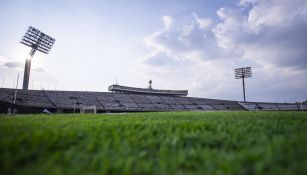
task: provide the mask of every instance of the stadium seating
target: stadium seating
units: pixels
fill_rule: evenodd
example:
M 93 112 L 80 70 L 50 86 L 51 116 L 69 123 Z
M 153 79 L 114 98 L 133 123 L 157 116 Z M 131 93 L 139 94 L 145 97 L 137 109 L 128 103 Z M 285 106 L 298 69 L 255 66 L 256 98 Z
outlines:
M 116 112 L 133 111 L 186 111 L 190 110 L 197 111 L 206 111 L 221 110 L 225 111 L 234 110 L 301 110 L 301 104 L 283 103 L 268 103 L 246 102 L 246 103 L 234 101 L 200 98 L 187 97 L 169 96 L 146 94 L 132 94 L 108 92 L 93 92 L 71 91 L 61 91 L 39 90 L 17 90 L 16 105 L 41 109 L 56 109 L 56 111 L 63 111 L 67 110 L 72 111 L 72 109 L 79 109 L 83 106 L 95 106 L 98 112 L 103 112 L 112 111 Z M 14 89 L 10 89 L 0 88 L 0 102 L 11 104 L 13 104 L 15 91 Z M 302 108 L 307 111 L 307 104 L 303 104 Z M 5 111 L 3 108 L 1 111 Z
M 291 110 L 299 110 L 299 108 L 297 104 L 277 104 L 277 105 L 279 109 L 280 110 L 284 110 L 288 111 Z
M 279 110 L 278 106 L 276 105 L 278 104 L 270 103 L 257 103 L 258 109 L 261 110 Z
M 307 110 L 307 104 L 300 104 L 299 106 L 299 110 Z
M 247 110 L 253 111 L 254 110 L 259 110 L 259 109 L 256 103 L 248 102 L 239 102 L 240 105 Z

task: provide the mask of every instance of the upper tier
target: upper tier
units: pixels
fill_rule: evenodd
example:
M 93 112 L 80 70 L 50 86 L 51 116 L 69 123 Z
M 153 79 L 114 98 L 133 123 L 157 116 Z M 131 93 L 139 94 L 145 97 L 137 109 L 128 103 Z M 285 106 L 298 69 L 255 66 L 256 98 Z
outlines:
M 175 96 L 187 96 L 188 94 L 188 90 L 162 90 L 158 89 L 142 88 L 129 87 L 125 86 L 117 85 L 110 85 L 108 89 L 113 92 L 127 93 L 144 94 L 160 95 Z

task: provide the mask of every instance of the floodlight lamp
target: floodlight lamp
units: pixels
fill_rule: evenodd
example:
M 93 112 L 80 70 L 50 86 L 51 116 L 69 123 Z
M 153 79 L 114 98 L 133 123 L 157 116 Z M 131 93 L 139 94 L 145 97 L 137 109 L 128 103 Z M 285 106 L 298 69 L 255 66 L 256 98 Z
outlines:
M 21 43 L 32 48 L 41 52 L 47 54 L 49 53 L 52 47 L 55 42 L 55 39 L 49 36 L 35 28 L 31 26 L 30 26 L 25 34 L 22 39 L 20 43 Z
M 235 76 L 236 79 L 247 78 L 251 78 L 252 76 L 252 74 L 251 67 L 246 67 L 242 68 L 238 68 L 234 70 Z

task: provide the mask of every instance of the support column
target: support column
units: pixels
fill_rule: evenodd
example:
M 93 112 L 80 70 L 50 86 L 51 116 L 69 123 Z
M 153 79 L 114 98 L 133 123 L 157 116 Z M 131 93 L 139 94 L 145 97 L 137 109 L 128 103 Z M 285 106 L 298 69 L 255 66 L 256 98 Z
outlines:
M 243 92 L 244 102 L 246 102 L 245 89 L 245 78 L 243 76 L 242 80 L 243 86 Z
M 29 82 L 30 73 L 31 67 L 31 61 L 36 51 L 34 48 L 32 48 L 29 54 L 29 56 L 26 60 L 25 65 L 24 75 L 23 84 L 23 90 L 28 90 Z

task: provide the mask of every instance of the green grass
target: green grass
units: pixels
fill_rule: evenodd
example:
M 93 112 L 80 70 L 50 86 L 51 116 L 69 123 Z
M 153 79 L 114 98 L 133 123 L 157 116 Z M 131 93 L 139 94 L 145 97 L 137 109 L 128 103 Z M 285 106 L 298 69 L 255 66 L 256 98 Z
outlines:
M 272 175 L 307 174 L 307 113 L 303 112 L 169 112 L 167 113 L 134 113 L 115 115 L 108 114 L 88 115 L 20 115 L 12 117 L 0 116 L 0 174 L 63 174 L 67 175 L 84 174 L 131 174 L 135 175 L 154 174 L 174 174 L 178 175 L 195 174 L 221 175 L 226 174 L 240 175 L 265 174 Z

